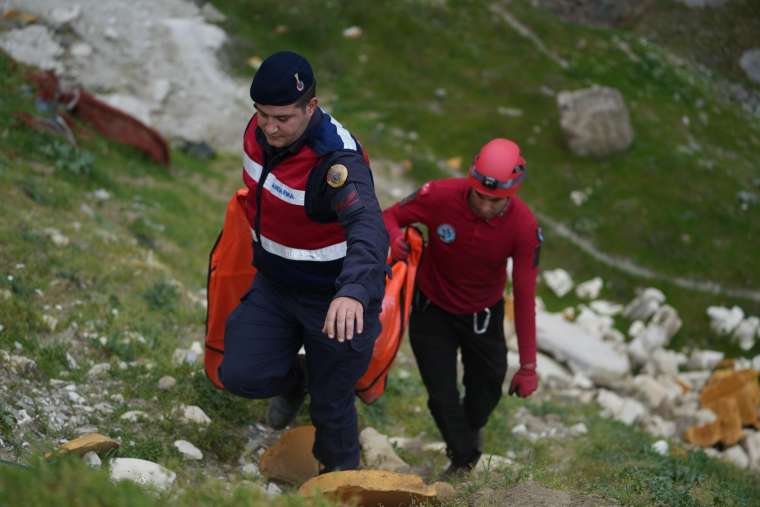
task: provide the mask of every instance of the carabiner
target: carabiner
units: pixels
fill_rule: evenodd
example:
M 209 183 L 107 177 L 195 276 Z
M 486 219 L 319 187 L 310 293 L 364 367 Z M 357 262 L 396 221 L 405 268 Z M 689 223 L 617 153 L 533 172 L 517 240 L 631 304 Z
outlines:
M 481 335 L 485 333 L 488 328 L 490 321 L 491 313 L 490 308 L 485 308 L 484 313 L 485 311 L 485 317 L 482 328 L 478 328 L 478 316 L 480 312 L 473 313 L 473 332 L 477 335 Z

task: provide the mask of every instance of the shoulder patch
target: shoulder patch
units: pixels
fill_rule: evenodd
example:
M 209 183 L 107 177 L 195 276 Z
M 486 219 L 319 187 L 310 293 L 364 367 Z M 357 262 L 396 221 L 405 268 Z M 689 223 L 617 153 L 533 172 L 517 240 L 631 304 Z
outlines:
M 333 188 L 339 188 L 343 186 L 346 182 L 348 177 L 348 170 L 346 166 L 342 164 L 334 164 L 328 169 L 326 176 L 326 180 L 329 186 Z

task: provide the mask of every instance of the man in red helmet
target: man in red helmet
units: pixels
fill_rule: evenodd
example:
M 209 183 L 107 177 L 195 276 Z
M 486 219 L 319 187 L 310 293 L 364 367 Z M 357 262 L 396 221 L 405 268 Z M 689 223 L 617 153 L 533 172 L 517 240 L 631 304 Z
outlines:
M 527 398 L 537 387 L 535 325 L 535 289 L 542 235 L 535 218 L 526 204 L 515 195 L 526 175 L 525 164 L 517 144 L 507 139 L 494 139 L 486 144 L 475 158 L 467 177 L 432 181 L 382 213 L 389 233 L 393 257 L 403 259 L 409 252 L 401 228 L 414 223 L 424 223 L 429 231 L 429 240 L 419 268 L 409 330 L 410 342 L 429 396 L 428 406 L 446 443 L 451 463 L 447 473 L 469 470 L 477 464 L 482 452 L 483 427 L 500 399 L 507 368 L 503 326 L 504 310 L 503 296 L 506 280 L 508 257 L 513 259 L 512 273 L 516 327 L 519 347 L 520 368 L 511 381 L 509 393 Z M 457 353 L 461 348 L 465 396 L 461 402 L 457 382 Z

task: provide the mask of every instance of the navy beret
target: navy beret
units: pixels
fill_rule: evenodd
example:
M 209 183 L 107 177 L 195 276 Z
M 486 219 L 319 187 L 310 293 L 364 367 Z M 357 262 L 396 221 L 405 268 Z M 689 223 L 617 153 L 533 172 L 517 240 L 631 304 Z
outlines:
M 313 86 L 315 80 L 311 66 L 304 57 L 296 53 L 288 51 L 282 51 L 273 54 L 266 58 L 255 74 L 251 85 L 250 92 L 251 99 L 257 104 L 279 106 L 293 104 L 306 92 Z

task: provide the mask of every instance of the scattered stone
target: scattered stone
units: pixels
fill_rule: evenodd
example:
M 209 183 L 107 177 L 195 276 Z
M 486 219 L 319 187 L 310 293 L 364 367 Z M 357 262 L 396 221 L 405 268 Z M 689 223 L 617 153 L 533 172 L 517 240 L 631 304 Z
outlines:
M 604 389 L 600 389 L 597 397 L 597 401 L 603 409 L 603 415 L 609 416 L 626 424 L 631 425 L 647 413 L 645 407 L 639 402 L 633 399 L 622 397 L 611 391 Z
M 718 335 L 726 335 L 730 333 L 741 323 L 744 318 L 744 312 L 740 307 L 736 306 L 729 308 L 717 306 L 710 306 L 707 310 L 707 314 L 711 320 L 710 326 Z
M 372 427 L 367 427 L 360 432 L 359 437 L 360 444 L 364 453 L 364 461 L 370 468 L 403 473 L 410 471 L 410 466 L 399 457 L 394 450 L 387 436 L 380 433 Z
M 158 388 L 161 390 L 168 390 L 174 387 L 177 382 L 175 378 L 167 375 L 160 378 L 158 382 Z
M 574 436 L 578 436 L 587 434 L 588 432 L 587 426 L 583 423 L 582 422 L 574 425 L 570 427 L 570 433 Z
M 748 468 L 749 464 L 749 458 L 747 454 L 741 446 L 736 445 L 725 450 L 721 455 L 722 459 L 731 463 L 742 469 Z
M 561 91 L 557 96 L 557 102 L 560 112 L 560 125 L 571 149 L 576 155 L 602 157 L 627 149 L 633 141 L 633 133 L 627 108 L 622 95 L 618 90 L 607 87 L 593 87 L 574 91 Z
M 663 440 L 659 440 L 653 443 L 651 447 L 653 451 L 662 456 L 668 455 L 669 447 L 667 441 Z
M 178 440 L 173 443 L 175 447 L 186 460 L 203 460 L 203 452 L 191 443 L 185 440 Z
M 84 435 L 93 433 L 97 433 L 98 429 L 96 426 L 92 425 L 84 425 L 86 426 L 81 426 L 75 429 L 74 433 L 81 436 Z
M 501 106 L 497 108 L 497 113 L 504 116 L 513 117 L 519 117 L 523 116 L 523 111 L 520 109 Z
M 102 462 L 98 454 L 92 451 L 89 451 L 83 455 L 83 460 L 86 464 L 92 468 L 101 468 Z
M 187 406 L 183 404 L 180 408 L 181 416 L 181 420 L 186 423 L 192 423 L 202 425 L 207 425 L 211 423 L 211 420 L 200 407 L 193 405 Z
M 49 11 L 48 19 L 54 27 L 59 27 L 68 24 L 77 19 L 81 13 L 81 9 L 79 5 L 71 5 L 67 6 L 61 6 L 55 7 Z
M 596 313 L 599 315 L 612 317 L 617 315 L 621 313 L 623 309 L 622 305 L 603 300 L 596 300 L 589 303 L 589 307 Z
M 104 375 L 110 371 L 111 367 L 110 363 L 100 363 L 91 367 L 87 375 L 90 379 L 100 377 Z
M 652 435 L 664 438 L 672 438 L 676 436 L 677 428 L 675 423 L 667 420 L 658 415 L 653 415 L 644 416 L 643 422 L 643 426 L 646 431 Z
M 246 463 L 241 466 L 241 474 L 245 477 L 252 478 L 256 478 L 260 476 L 259 467 L 254 463 Z
M 135 423 L 141 420 L 145 421 L 150 420 L 149 416 L 146 412 L 139 410 L 131 410 L 133 411 L 128 411 L 121 415 L 119 419 L 134 423 Z
M 474 473 L 481 473 L 493 471 L 514 466 L 515 462 L 508 458 L 496 455 L 488 454 L 483 454 L 480 458 L 474 469 Z
M 740 442 L 748 457 L 748 464 L 751 469 L 760 471 L 760 432 L 752 430 L 746 430 L 744 439 Z
M 557 269 L 544 271 L 542 275 L 544 281 L 556 296 L 562 297 L 568 293 L 573 287 L 573 282 L 568 272 L 558 267 Z
M 10 355 L 8 359 L 9 366 L 14 372 L 19 373 L 25 375 L 31 375 L 37 371 L 37 365 L 35 361 L 26 357 L 17 355 Z
M 363 30 L 358 26 L 352 26 L 343 30 L 343 37 L 349 39 L 356 39 L 362 36 Z
M 569 196 L 571 200 L 575 206 L 581 206 L 587 201 L 589 196 L 586 192 L 578 190 L 571 191 Z
M 133 458 L 115 458 L 110 463 L 110 476 L 113 481 L 128 480 L 144 485 L 152 486 L 162 490 L 168 489 L 175 481 L 176 475 L 173 471 L 169 470 L 158 464 L 145 460 Z
M 739 345 L 742 350 L 747 351 L 753 348 L 755 344 L 755 338 L 759 328 L 760 328 L 760 319 L 754 316 L 750 316 L 740 322 L 734 330 L 732 335 L 734 339 L 738 341 Z
M 577 296 L 582 299 L 590 299 L 592 300 L 597 298 L 603 286 L 603 281 L 600 277 L 596 277 L 592 279 L 579 284 L 578 285 L 575 290 Z
M 45 228 L 42 232 L 50 238 L 50 239 L 56 246 L 63 247 L 67 246 L 69 244 L 70 240 L 58 230 L 54 228 Z
M 595 337 L 602 339 L 607 332 L 611 330 L 614 323 L 613 319 L 608 316 L 601 316 L 591 310 L 586 305 L 581 305 L 579 315 L 575 318 L 575 323 L 587 331 Z
M 623 316 L 630 320 L 634 321 L 638 320 L 644 322 L 648 320 L 665 301 L 665 295 L 659 289 L 653 288 L 646 288 L 638 294 L 636 298 L 627 305 L 623 312 Z
M 273 497 L 278 496 L 282 494 L 282 492 L 281 488 L 271 481 L 270 483 L 268 483 L 266 487 L 265 492 L 269 497 Z
M 446 443 L 438 441 L 440 442 L 432 442 L 422 445 L 422 451 L 431 452 L 446 452 Z
M 721 361 L 722 361 L 725 355 L 723 352 L 708 350 L 694 350 L 691 355 L 687 364 L 687 367 L 693 370 L 711 370 Z
M 96 200 L 101 201 L 106 201 L 111 199 L 111 195 L 107 190 L 103 189 L 97 189 L 93 194 L 93 196 Z

